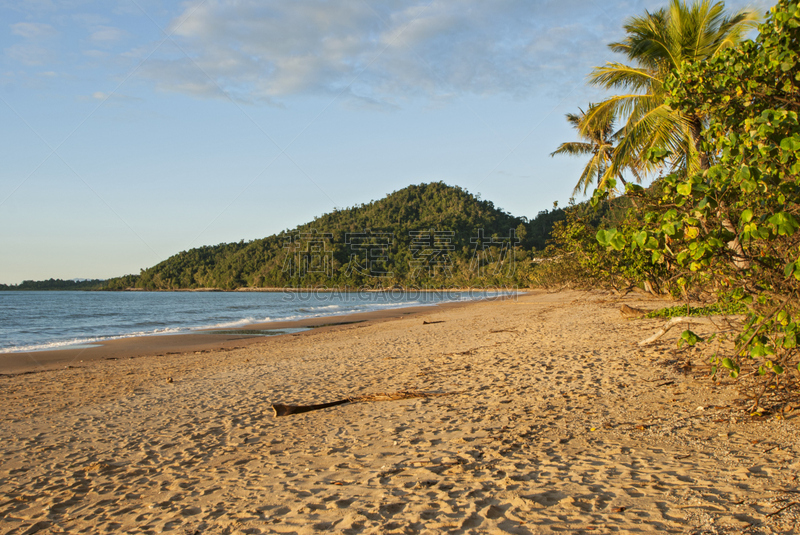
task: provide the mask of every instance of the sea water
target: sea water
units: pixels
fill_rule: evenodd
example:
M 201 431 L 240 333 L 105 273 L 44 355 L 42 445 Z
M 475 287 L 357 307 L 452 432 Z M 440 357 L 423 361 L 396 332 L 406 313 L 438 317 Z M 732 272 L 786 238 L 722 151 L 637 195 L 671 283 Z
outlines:
M 302 291 L 268 292 L 139 292 L 15 291 L 0 292 L 0 353 L 59 349 L 126 337 L 176 334 L 207 329 L 234 329 L 251 324 L 339 315 L 410 306 L 429 305 L 445 302 L 492 298 L 507 292 L 462 291 L 446 290 L 429 292 L 396 290 L 383 292 Z

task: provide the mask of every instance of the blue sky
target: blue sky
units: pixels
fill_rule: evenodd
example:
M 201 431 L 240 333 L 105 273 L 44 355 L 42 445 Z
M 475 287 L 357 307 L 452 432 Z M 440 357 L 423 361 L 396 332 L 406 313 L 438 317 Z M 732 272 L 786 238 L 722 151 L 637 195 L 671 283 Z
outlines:
M 260 238 L 308 221 L 335 208 L 370 202 L 411 184 L 440 181 L 465 188 L 515 215 L 529 217 L 569 200 L 583 161 L 548 156 L 561 142 L 576 138 L 563 116 L 604 96 L 583 82 L 593 66 L 618 59 L 605 46 L 621 37 L 624 19 L 664 5 L 662 1 L 491 0 L 189 0 L 175 3 L 146 0 L 0 0 L 0 284 L 47 278 L 105 278 L 138 272 L 180 251 L 202 245 Z M 737 9 L 753 3 L 731 0 L 726 6 Z M 754 4 L 762 13 L 768 3 Z

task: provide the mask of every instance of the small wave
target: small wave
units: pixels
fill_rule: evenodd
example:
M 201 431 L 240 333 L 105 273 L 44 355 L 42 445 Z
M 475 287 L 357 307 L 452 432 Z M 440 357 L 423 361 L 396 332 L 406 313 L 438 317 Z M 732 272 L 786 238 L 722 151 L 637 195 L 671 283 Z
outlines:
M 144 331 L 128 333 L 117 335 L 76 338 L 65 340 L 59 340 L 45 343 L 20 346 L 13 346 L 4 348 L 0 348 L 0 354 L 23 352 L 31 352 L 51 350 L 64 349 L 74 346 L 90 345 L 112 340 L 154 335 L 177 334 L 188 330 L 184 328 L 165 328 L 152 331 Z
M 196 327 L 192 327 L 191 330 L 200 330 L 239 327 L 251 324 L 269 321 L 268 318 L 264 320 L 259 320 L 253 317 L 248 317 L 238 320 L 234 320 Z
M 333 310 L 337 310 L 343 307 L 340 305 L 324 305 L 322 306 L 318 306 L 299 308 L 297 312 L 306 313 L 317 313 L 318 311 Z
M 148 333 L 131 333 L 124 335 L 116 336 L 77 338 L 69 340 L 56 341 L 47 343 L 37 344 L 22 346 L 14 346 L 6 348 L 0 348 L 0 354 L 14 353 L 19 352 L 30 352 L 51 350 L 67 348 L 71 346 L 75 346 L 93 344 L 110 340 L 141 336 Z

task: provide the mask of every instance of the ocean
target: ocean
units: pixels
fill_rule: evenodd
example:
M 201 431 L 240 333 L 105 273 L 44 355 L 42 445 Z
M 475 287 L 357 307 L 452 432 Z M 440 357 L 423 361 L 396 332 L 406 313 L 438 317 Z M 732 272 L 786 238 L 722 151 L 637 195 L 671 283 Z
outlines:
M 442 290 L 432 292 L 402 291 L 382 292 L 332 292 L 312 291 L 282 292 L 102 292 L 16 291 L 0 292 L 0 353 L 49 350 L 88 345 L 106 340 L 138 336 L 179 334 L 204 329 L 236 329 L 250 324 L 339 315 L 402 307 L 491 298 L 507 292 Z

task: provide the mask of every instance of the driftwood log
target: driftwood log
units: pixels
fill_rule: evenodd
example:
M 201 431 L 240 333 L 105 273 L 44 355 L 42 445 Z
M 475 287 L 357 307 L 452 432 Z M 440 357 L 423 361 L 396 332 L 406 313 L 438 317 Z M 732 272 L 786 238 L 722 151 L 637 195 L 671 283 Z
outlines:
M 336 401 L 321 404 L 305 405 L 296 405 L 272 404 L 275 417 L 285 416 L 313 411 L 345 404 L 372 401 L 390 401 L 417 398 L 437 397 L 444 396 L 456 393 L 457 392 L 416 392 L 404 391 L 402 392 L 373 394 L 369 395 L 348 398 Z

